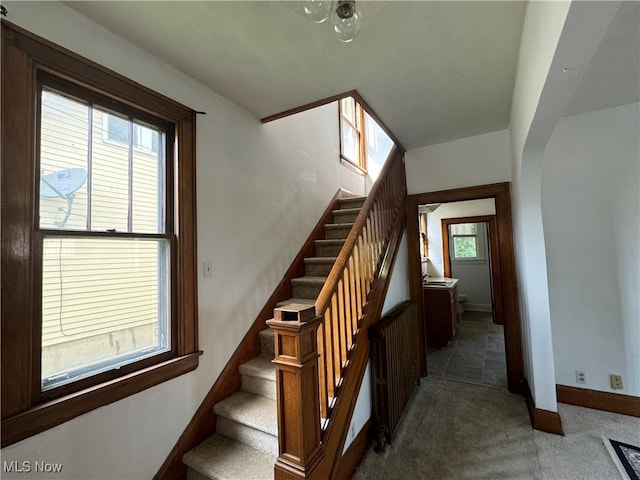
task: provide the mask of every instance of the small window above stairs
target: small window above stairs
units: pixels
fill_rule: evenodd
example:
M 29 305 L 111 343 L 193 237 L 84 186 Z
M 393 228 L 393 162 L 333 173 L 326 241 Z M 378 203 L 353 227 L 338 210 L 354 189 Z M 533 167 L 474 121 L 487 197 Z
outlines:
M 216 433 L 194 449 L 184 455 L 183 461 L 187 466 L 187 480 L 223 480 L 274 479 L 274 466 L 278 453 L 275 369 L 271 361 L 274 357 L 274 342 L 272 330 L 266 327 L 260 334 L 261 342 L 261 354 L 240 366 L 242 390 L 215 405 L 214 410 L 217 416 Z M 278 306 L 294 303 L 314 304 L 366 198 L 340 199 L 340 208 L 333 211 L 333 223 L 325 224 L 325 239 L 315 241 L 315 257 L 304 258 L 305 276 L 292 280 L 293 298 L 280 302 Z

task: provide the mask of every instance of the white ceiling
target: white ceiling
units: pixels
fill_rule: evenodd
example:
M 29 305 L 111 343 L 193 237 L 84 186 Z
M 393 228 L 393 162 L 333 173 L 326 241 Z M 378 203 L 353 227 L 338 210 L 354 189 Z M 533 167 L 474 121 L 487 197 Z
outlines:
M 582 79 L 567 108 L 565 115 L 572 115 L 640 101 L 640 2 L 635 1 L 622 2 L 601 42 L 583 75 Z
M 328 21 L 320 25 L 309 22 L 302 13 L 303 2 L 277 1 L 120 2 L 107 0 L 65 3 L 97 23 L 184 72 L 261 118 L 347 91 L 356 89 L 407 149 L 502 129 L 508 126 L 515 72 L 526 2 L 446 1 L 358 1 L 364 20 L 361 34 L 349 45 L 336 40 Z M 584 101 L 578 98 L 573 107 L 576 112 L 583 108 Z M 623 20 L 629 36 L 630 21 L 626 16 Z M 602 53 L 607 62 L 615 49 Z M 591 100 L 594 86 L 583 95 Z

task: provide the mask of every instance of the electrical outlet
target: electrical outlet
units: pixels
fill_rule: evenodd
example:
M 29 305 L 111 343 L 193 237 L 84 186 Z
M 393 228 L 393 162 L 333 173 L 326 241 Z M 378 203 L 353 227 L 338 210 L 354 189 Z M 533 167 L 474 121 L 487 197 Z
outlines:
M 578 383 L 585 384 L 587 383 L 586 376 L 585 372 L 576 370 L 576 382 Z
M 611 374 L 610 377 L 611 388 L 614 389 L 623 389 L 622 376 L 620 375 Z

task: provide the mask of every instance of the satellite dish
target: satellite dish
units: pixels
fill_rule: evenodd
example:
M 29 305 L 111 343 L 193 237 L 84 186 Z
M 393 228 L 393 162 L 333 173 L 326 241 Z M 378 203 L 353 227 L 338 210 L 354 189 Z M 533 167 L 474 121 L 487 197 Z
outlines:
M 87 176 L 86 170 L 82 168 L 72 168 L 61 170 L 41 177 L 40 188 L 40 196 L 50 198 L 58 197 L 67 198 L 80 188 L 86 182 Z

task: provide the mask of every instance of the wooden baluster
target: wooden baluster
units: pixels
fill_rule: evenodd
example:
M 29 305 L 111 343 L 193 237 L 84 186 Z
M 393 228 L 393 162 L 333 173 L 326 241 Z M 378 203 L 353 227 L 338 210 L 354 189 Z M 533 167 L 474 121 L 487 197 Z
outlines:
M 346 315 L 344 293 L 344 283 L 342 279 L 338 281 L 337 292 L 338 306 L 339 346 L 340 376 L 342 377 L 342 370 L 344 366 L 344 362 L 346 357 L 346 330 L 345 326 L 346 322 Z
M 275 464 L 275 480 L 305 479 L 309 477 L 314 468 L 323 459 L 323 450 L 321 446 L 321 432 L 318 375 L 317 329 L 323 319 L 315 314 L 315 306 L 291 304 L 274 310 L 274 319 L 266 322 L 274 331 L 277 399 L 279 455 Z
M 338 306 L 337 292 L 334 292 L 331 300 L 332 322 L 332 347 L 333 345 L 332 352 L 333 376 L 334 392 L 338 385 L 342 374 L 340 358 L 340 353 L 341 349 L 340 344 L 340 331 L 339 318 L 340 318 Z
M 349 260 L 349 282 L 348 282 L 350 294 L 351 316 L 350 330 L 351 334 L 351 345 L 354 341 L 353 337 L 358 329 L 358 321 L 359 317 L 357 305 L 358 305 L 358 298 L 356 288 L 357 279 L 356 281 L 355 266 L 356 265 L 355 258 L 356 252 L 355 248 Z
M 328 416 L 328 409 L 330 409 L 332 404 L 333 398 L 335 398 L 335 393 L 333 353 L 333 334 L 332 330 L 333 326 L 331 308 L 327 308 L 325 312 L 324 323 L 325 361 L 326 378 L 327 392 L 327 412 L 324 416 Z
M 327 383 L 327 368 L 326 345 L 324 322 L 323 321 L 317 331 L 317 340 L 318 346 L 317 346 L 319 355 L 318 358 L 318 372 L 319 390 L 320 412 L 321 418 L 328 418 Z
M 360 324 L 360 320 L 362 316 L 362 308 L 364 304 L 365 298 L 362 294 L 362 277 L 361 270 L 362 268 L 360 256 L 361 246 L 361 237 L 360 237 L 354 249 L 354 260 L 355 266 L 354 271 L 355 275 L 356 297 L 358 329 Z
M 371 218 L 368 216 L 366 224 L 366 231 L 363 231 L 364 237 L 364 244 L 363 253 L 364 267 L 365 285 L 364 292 L 367 297 L 370 290 L 371 278 L 371 258 L 372 250 L 371 241 L 372 243 L 371 234 L 372 230 L 371 225 Z
M 345 314 L 344 318 L 345 348 L 343 359 L 343 365 L 346 363 L 352 343 L 352 337 L 353 333 L 352 324 L 352 313 L 351 306 L 352 298 L 350 292 L 349 264 L 347 263 L 343 272 L 344 302 L 344 308 Z

